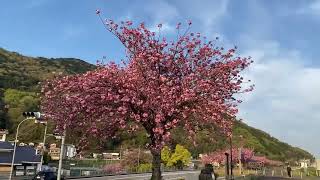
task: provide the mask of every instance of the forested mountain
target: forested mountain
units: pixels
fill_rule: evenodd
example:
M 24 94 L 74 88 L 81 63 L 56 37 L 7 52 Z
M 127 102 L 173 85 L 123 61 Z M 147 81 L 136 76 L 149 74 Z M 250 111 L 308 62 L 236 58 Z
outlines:
M 82 73 L 95 68 L 95 66 L 79 59 L 69 58 L 53 58 L 49 59 L 41 57 L 29 57 L 21 55 L 15 52 L 11 52 L 0 48 L 0 123 L 0 128 L 7 128 L 11 134 L 16 127 L 18 122 L 19 122 L 23 119 L 22 112 L 27 111 L 37 111 L 39 107 L 39 94 L 40 89 L 39 82 L 57 75 Z M 21 137 L 29 141 L 42 139 L 39 133 L 43 131 L 41 127 L 34 128 L 34 124 L 26 122 L 27 125 L 22 126 Z
M 39 82 L 51 78 L 57 74 L 73 74 L 82 73 L 95 68 L 95 66 L 79 59 L 67 58 L 56 58 L 30 57 L 24 56 L 14 52 L 10 52 L 0 48 L 0 128 L 6 128 L 10 131 L 10 136 L 14 135 L 16 126 L 24 118 L 20 115 L 25 111 L 37 111 L 39 107 L 39 90 L 40 92 Z M 238 136 L 243 135 L 242 143 L 246 147 L 253 148 L 258 154 L 265 155 L 271 159 L 280 160 L 307 158 L 312 158 L 311 154 L 299 148 L 294 147 L 282 142 L 262 131 L 251 127 L 241 122 L 236 122 L 234 129 L 234 136 L 233 142 L 234 146 L 239 146 L 241 141 Z M 228 147 L 229 141 L 223 136 L 210 129 L 204 130 L 197 134 L 197 144 L 196 146 L 190 141 L 186 139 L 182 129 L 177 128 L 174 133 L 173 144 L 182 144 L 188 148 L 195 157 L 198 154 L 212 151 Z M 117 149 L 120 145 L 134 147 L 143 146 L 147 141 L 145 133 L 141 132 L 137 132 L 132 134 L 125 134 L 120 138 L 111 140 L 101 146 L 107 149 Z M 40 142 L 42 138 L 43 128 L 41 125 L 35 125 L 32 121 L 24 125 L 21 130 L 20 139 L 25 142 Z M 93 140 L 93 144 L 97 145 L 98 140 Z

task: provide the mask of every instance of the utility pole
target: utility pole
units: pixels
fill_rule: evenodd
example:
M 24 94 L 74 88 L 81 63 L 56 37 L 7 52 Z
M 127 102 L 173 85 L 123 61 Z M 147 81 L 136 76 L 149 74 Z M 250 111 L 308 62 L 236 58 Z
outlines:
M 140 146 L 139 144 L 138 157 L 138 168 L 140 164 Z
M 233 159 L 232 154 L 232 136 L 230 136 L 230 179 L 233 180 L 233 166 L 232 157 Z
M 61 144 L 60 153 L 59 164 L 58 169 L 57 180 L 61 180 L 62 166 L 63 155 L 64 151 L 65 139 L 66 134 L 66 130 L 64 127 L 64 131 L 63 134 L 61 138 Z
M 43 144 L 42 153 L 40 167 L 40 172 L 42 169 L 43 163 L 43 159 L 46 145 L 45 147 L 46 140 L 47 128 L 47 122 L 46 122 L 42 124 L 46 125 L 45 126 L 45 128 L 43 140 Z
M 239 171 L 241 177 L 242 174 L 242 154 L 243 140 L 243 136 L 241 135 L 238 137 L 240 138 L 240 142 L 239 155 Z
M 225 153 L 226 158 L 225 163 L 225 179 L 228 180 L 229 178 L 229 154 L 227 153 Z
M 241 177 L 242 174 L 242 149 L 240 146 L 239 151 L 239 171 Z

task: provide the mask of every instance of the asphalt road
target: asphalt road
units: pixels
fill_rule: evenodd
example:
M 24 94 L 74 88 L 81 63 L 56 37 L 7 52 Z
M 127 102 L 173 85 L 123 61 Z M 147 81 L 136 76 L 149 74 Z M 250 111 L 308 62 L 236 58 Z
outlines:
M 149 180 L 151 176 L 150 172 L 145 174 L 135 174 L 127 175 L 109 176 L 99 177 L 87 178 L 81 180 Z M 178 172 L 167 172 L 163 173 L 164 180 L 177 180 L 181 178 L 183 178 L 186 180 L 198 180 L 198 178 L 200 171 L 180 171 Z M 274 177 L 256 177 L 255 180 L 301 180 L 300 178 L 298 179 L 294 178 Z M 309 178 L 305 177 L 302 179 L 309 180 L 320 180 L 320 178 L 319 177 L 315 177 Z M 221 177 L 217 179 L 220 180 L 226 179 L 223 177 Z M 238 180 L 243 179 L 239 177 L 234 179 Z
M 151 177 L 151 173 L 147 173 L 145 174 L 135 174 L 127 175 L 109 176 L 99 177 L 87 178 L 81 180 L 149 180 Z M 199 175 L 200 171 L 179 171 L 177 172 L 166 172 L 162 174 L 165 180 L 177 180 L 181 178 L 183 178 L 186 180 L 197 180 Z

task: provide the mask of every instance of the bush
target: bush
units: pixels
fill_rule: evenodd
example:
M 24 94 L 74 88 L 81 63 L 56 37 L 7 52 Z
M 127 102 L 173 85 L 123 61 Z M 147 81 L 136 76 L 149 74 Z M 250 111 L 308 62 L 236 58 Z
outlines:
M 119 163 L 115 164 L 111 164 L 105 165 L 103 169 L 105 173 L 106 172 L 108 174 L 120 174 L 123 170 L 123 168 L 121 164 Z
M 151 172 L 152 168 L 152 164 L 151 163 L 148 163 L 144 164 L 140 164 L 138 167 L 138 172 Z
M 138 149 L 135 149 L 123 155 L 123 160 L 121 162 L 122 166 L 126 168 L 126 169 L 137 170 L 138 165 L 141 164 L 147 164 L 152 162 L 152 155 L 149 153 L 147 153 L 142 150 L 141 149 L 140 153 Z

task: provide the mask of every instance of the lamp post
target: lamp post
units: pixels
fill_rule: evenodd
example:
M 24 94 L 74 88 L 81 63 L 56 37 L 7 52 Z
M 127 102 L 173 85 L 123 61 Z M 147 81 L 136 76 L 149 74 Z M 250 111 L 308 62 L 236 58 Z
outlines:
M 10 180 L 12 179 L 14 166 L 15 157 L 16 149 L 18 138 L 19 131 L 20 125 L 24 122 L 28 120 L 35 120 L 35 123 L 39 123 L 40 122 L 41 124 L 41 121 L 36 120 L 41 118 L 41 113 L 39 112 L 23 112 L 22 115 L 26 118 L 19 123 L 17 127 L 15 139 L 14 143 L 13 156 L 12 155 L 11 169 L 9 179 Z
M 13 156 L 12 155 L 11 169 L 9 179 L 10 180 L 12 179 L 14 164 L 16 149 L 17 142 L 18 138 L 19 128 L 22 123 L 28 120 L 34 119 L 32 118 L 27 118 L 23 120 L 18 124 L 18 125 L 17 127 L 15 139 L 14 143 Z

